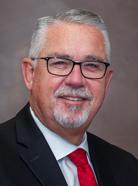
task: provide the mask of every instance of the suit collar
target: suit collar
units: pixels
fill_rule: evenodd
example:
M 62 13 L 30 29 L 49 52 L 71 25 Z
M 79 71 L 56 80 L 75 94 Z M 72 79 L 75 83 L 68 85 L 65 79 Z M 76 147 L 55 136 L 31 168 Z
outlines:
M 18 147 L 20 156 L 30 169 L 37 178 L 42 185 L 48 185 L 53 186 L 58 185 L 67 186 L 67 184 L 62 173 L 54 156 L 52 152 L 42 134 L 37 127 L 32 118 L 29 109 L 29 105 L 27 105 L 16 117 L 16 123 L 17 143 Z M 53 178 L 52 174 L 53 176 L 54 174 L 54 180 Z

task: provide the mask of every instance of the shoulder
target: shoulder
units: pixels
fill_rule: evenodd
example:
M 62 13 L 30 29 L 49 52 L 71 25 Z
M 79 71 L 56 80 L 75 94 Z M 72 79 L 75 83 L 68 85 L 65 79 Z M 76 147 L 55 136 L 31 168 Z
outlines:
M 16 117 L 13 118 L 1 124 L 0 125 L 0 139 L 8 137 L 6 138 L 10 138 L 13 137 L 13 133 L 15 133 L 16 118 Z
M 13 130 L 14 127 L 15 129 L 16 118 L 15 117 L 5 122 L 0 124 L 0 135 L 1 137 L 3 133 L 4 136 L 4 133 L 8 133 L 6 132 Z
M 5 122 L 0 124 L 0 141 L 2 141 L 2 143 L 0 143 L 0 146 L 4 146 L 5 145 L 10 144 L 14 141 L 15 143 L 16 137 L 16 128 L 17 124 L 20 125 L 20 123 L 24 120 L 21 118 L 25 118 L 24 114 L 26 110 L 26 107 L 28 106 L 25 107 L 20 111 L 16 114 L 16 116 Z
M 90 148 L 94 148 L 94 151 L 98 153 L 98 154 L 102 156 L 102 158 L 108 159 L 109 163 L 110 161 L 114 164 L 116 164 L 116 162 L 123 164 L 123 162 L 125 166 L 126 162 L 128 164 L 130 163 L 131 165 L 134 164 L 135 168 L 136 166 L 138 171 L 138 160 L 130 153 L 125 150 L 110 143 L 92 134 L 88 133 L 88 143 Z
M 11 152 L 16 151 L 13 149 L 16 149 L 16 142 L 15 127 L 16 119 L 14 118 L 12 119 L 11 119 L 8 121 L 4 123 L 0 124 L 0 147 L 1 151 L 0 156 L 0 161 L 1 163 L 5 161 L 4 160 L 8 158 L 7 155 L 10 151 L 10 155 L 11 157 Z
M 96 164 L 101 169 L 109 173 L 110 173 L 119 184 L 117 185 L 138 185 L 138 161 L 133 155 L 126 151 L 94 135 L 88 133 L 88 139 L 89 151 L 92 159 Z
M 18 123 L 19 120 L 20 122 L 25 119 L 27 114 L 25 113 L 29 113 L 29 104 L 28 104 L 24 106 L 14 117 L 9 120 L 6 121 L 0 124 L 0 134 L 5 132 L 8 133 L 6 132 L 11 131 L 15 129 L 16 123 Z

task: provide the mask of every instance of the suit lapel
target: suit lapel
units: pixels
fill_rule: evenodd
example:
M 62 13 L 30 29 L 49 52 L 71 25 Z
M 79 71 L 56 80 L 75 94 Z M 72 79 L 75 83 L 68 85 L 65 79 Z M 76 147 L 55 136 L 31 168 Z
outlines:
M 107 147 L 100 146 L 101 143 L 98 144 L 98 141 L 94 135 L 92 135 L 88 134 L 88 142 L 89 150 L 91 158 L 91 159 L 94 169 L 98 182 L 99 186 L 117 186 L 117 184 L 114 179 L 112 172 L 112 168 L 111 170 L 108 159 L 105 152 L 106 148 Z
M 34 122 L 30 114 L 29 110 L 29 106 L 26 106 L 17 116 L 16 123 L 17 141 L 19 152 L 20 155 L 22 159 L 37 178 L 43 186 L 47 185 L 54 186 L 67 186 L 67 184 L 62 173 L 56 160 L 53 154 L 46 141 Z

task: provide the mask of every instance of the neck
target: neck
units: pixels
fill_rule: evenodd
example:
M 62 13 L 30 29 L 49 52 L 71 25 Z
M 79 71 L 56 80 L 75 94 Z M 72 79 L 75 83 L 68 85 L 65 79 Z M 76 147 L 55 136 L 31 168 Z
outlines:
M 77 146 L 81 144 L 83 140 L 84 134 L 85 133 L 79 133 L 74 129 L 63 129 L 63 131 L 61 134 L 59 131 L 58 135 L 59 135 L 72 144 Z

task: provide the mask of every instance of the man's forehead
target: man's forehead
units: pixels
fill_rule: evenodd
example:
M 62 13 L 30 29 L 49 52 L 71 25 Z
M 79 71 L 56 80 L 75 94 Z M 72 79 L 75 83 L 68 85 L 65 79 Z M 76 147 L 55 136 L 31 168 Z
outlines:
M 56 41 L 55 43 L 61 40 L 64 41 L 64 38 L 67 41 L 72 41 L 74 40 L 80 42 L 84 40 L 86 40 L 86 38 L 90 41 L 94 39 L 95 38 L 101 41 L 101 45 L 103 44 L 104 40 L 103 33 L 96 26 L 92 26 L 84 24 L 73 23 L 59 22 L 61 23 L 56 23 L 49 25 L 47 30 L 45 34 L 45 37 L 44 42 L 47 44 L 51 43 L 53 40 L 53 42 Z
M 101 32 L 101 30 L 95 25 L 94 24 L 92 25 L 82 23 L 68 22 L 60 21 L 58 21 L 56 22 L 48 25 L 47 33 L 48 32 L 50 33 L 55 31 L 55 32 L 59 30 L 60 32 L 64 31 L 63 32 L 69 29 L 70 30 L 71 28 L 71 30 L 76 28 L 77 29 L 81 29 L 89 31 Z M 80 31 L 81 33 L 81 30 Z
M 105 55 L 104 53 L 105 51 L 103 35 L 102 35 L 101 31 L 94 26 L 90 26 L 82 24 L 66 23 L 57 23 L 59 24 L 54 24 L 50 25 L 46 34 L 46 38 L 45 43 L 42 50 L 44 55 L 45 52 L 47 56 L 65 56 L 74 59 L 74 55 L 77 56 L 81 56 L 78 54 L 82 54 L 82 57 L 83 58 L 78 60 L 92 59 L 95 58 L 101 59 L 105 59 Z M 103 50 L 102 55 L 98 55 L 95 53 L 93 53 L 93 48 L 95 47 L 94 51 L 95 50 Z

